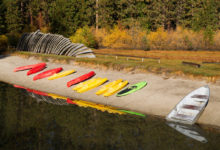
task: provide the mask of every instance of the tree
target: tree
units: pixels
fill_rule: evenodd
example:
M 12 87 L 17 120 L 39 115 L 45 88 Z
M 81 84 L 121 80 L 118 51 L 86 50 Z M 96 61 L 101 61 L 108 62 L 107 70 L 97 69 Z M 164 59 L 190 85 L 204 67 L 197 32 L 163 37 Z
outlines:
M 197 31 L 203 29 L 205 30 L 204 34 L 204 38 L 210 42 L 212 42 L 214 34 L 214 31 L 219 28 L 219 11 L 218 13 L 219 7 L 219 1 L 217 0 L 196 0 L 194 3 L 194 5 L 198 5 L 195 8 L 193 13 L 194 13 L 192 21 L 193 21 L 193 29 Z
M 17 0 L 13 0 L 11 1 L 7 1 L 7 8 L 5 17 L 7 25 L 7 28 L 8 32 L 21 32 L 22 29 L 24 25 L 22 22 L 22 17 L 21 12 L 19 8 L 19 1 Z
M 3 0 L 0 0 L 0 35 L 6 33 L 7 32 L 6 29 L 5 16 L 6 8 L 3 2 Z

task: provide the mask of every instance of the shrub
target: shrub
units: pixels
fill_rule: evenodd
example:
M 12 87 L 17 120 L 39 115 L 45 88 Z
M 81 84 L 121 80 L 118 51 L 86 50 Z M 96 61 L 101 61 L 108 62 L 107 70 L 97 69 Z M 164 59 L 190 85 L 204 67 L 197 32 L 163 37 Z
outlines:
M 14 47 L 14 49 L 17 45 L 19 41 L 21 35 L 18 33 L 10 32 L 12 33 L 8 33 L 6 36 L 8 37 L 8 42 L 9 46 Z
M 4 35 L 0 35 L 0 53 L 1 53 L 7 50 L 8 42 L 8 38 Z
M 111 31 L 110 29 L 110 33 L 106 36 L 105 36 L 103 40 L 103 44 L 105 47 L 120 48 L 125 48 L 129 47 L 129 46 L 131 43 L 132 39 L 130 35 L 129 35 L 127 30 L 119 29 L 118 25 L 117 27 L 116 25 Z
M 98 46 L 98 44 L 96 40 L 94 35 L 93 34 L 91 29 L 87 26 L 84 27 L 79 29 L 78 29 L 74 35 L 70 36 L 70 40 L 74 43 L 82 43 L 89 47 L 93 48 L 97 48 Z

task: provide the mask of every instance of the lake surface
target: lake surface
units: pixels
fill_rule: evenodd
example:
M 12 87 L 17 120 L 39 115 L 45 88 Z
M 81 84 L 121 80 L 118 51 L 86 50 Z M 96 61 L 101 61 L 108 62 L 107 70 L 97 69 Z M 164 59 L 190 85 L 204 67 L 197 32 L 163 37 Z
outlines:
M 14 88 L 12 85 L 0 82 L 0 149 L 26 149 L 30 150 L 35 149 L 43 150 L 70 149 L 85 150 L 83 149 L 94 150 L 144 150 L 156 150 L 160 149 L 164 150 L 169 149 L 175 150 L 196 149 L 203 150 L 208 149 L 215 150 L 219 149 L 220 143 L 220 132 L 213 129 L 203 129 L 198 127 L 201 134 L 206 140 L 204 143 L 184 135 L 176 130 L 167 125 L 165 120 L 146 115 L 146 117 L 144 117 L 128 114 L 121 115 L 104 112 L 91 108 L 85 108 L 74 105 L 67 104 L 66 101 L 59 99 L 54 99 L 34 94 L 23 89 Z

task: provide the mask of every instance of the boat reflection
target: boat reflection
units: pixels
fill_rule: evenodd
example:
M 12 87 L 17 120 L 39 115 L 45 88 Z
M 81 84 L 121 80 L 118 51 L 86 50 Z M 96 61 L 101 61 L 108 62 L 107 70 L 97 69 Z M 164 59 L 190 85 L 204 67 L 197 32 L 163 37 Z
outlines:
M 84 108 L 90 107 L 88 108 L 93 108 L 100 111 L 105 112 L 117 114 L 123 115 L 124 114 L 130 114 L 145 117 L 145 115 L 140 113 L 126 110 L 124 110 L 114 107 L 95 103 L 82 100 L 74 100 L 70 99 L 70 98 L 55 94 L 51 93 L 48 93 L 32 89 L 27 88 L 19 85 L 13 85 L 14 87 L 19 88 L 26 90 L 28 95 L 34 98 L 39 102 L 41 101 L 45 101 L 45 102 L 54 104 L 59 105 L 67 105 L 72 104 L 76 105 L 80 107 L 86 107 Z
M 172 128 L 184 135 L 198 141 L 203 143 L 207 143 L 208 141 L 203 135 L 202 130 L 199 126 L 195 125 L 190 125 L 180 124 L 172 122 L 166 122 L 167 125 Z

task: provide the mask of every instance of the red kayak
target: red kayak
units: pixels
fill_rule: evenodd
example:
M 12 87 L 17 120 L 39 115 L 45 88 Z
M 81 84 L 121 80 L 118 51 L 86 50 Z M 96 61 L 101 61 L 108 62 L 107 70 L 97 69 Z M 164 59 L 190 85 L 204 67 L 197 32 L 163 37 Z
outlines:
M 69 98 L 68 97 L 66 102 L 70 104 L 77 104 L 74 102 Z
M 73 85 L 81 82 L 90 78 L 96 74 L 94 73 L 96 72 L 92 71 L 88 73 L 83 75 L 68 82 L 67 83 L 67 87 L 69 87 Z
M 31 69 L 37 66 L 44 65 L 45 64 L 46 66 L 46 63 L 40 63 L 36 64 L 30 65 L 19 67 L 14 69 L 14 72 L 26 70 Z
M 44 96 L 48 96 L 48 94 L 44 92 L 36 90 L 30 89 L 26 89 L 27 91 L 35 94 Z
M 34 68 L 30 69 L 27 73 L 27 75 L 30 75 L 38 72 L 42 70 L 46 67 L 46 66 L 45 62 L 44 65 L 42 62 L 42 65 L 35 66 Z
M 41 73 L 35 76 L 34 76 L 33 80 L 36 80 L 44 78 L 52 75 L 61 71 L 62 71 L 63 68 L 61 67 L 53 69 L 52 69 Z
M 27 89 L 25 87 L 18 85 L 14 84 L 13 86 L 16 88 Z

